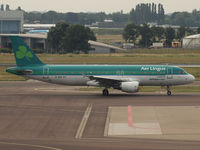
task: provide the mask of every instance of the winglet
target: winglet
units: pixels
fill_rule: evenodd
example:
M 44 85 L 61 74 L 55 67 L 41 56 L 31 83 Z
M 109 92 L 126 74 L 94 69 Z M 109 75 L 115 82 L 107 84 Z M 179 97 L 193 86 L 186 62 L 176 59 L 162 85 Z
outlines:
M 15 57 L 17 66 L 21 66 L 36 65 L 43 65 L 43 63 L 35 54 L 28 46 L 21 37 L 15 36 L 10 36 L 11 41 L 13 50 L 14 52 Z

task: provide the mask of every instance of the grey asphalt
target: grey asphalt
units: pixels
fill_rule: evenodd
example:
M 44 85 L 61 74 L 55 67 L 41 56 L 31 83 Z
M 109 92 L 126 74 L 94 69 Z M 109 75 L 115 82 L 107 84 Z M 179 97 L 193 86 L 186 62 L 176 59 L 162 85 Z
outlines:
M 158 149 L 161 150 L 175 150 L 179 149 L 183 150 L 190 149 L 200 149 L 200 141 L 163 140 L 153 139 L 121 138 L 104 137 L 104 130 L 108 109 L 110 106 L 115 107 L 132 105 L 130 106 L 200 106 L 200 93 L 183 93 L 175 94 L 172 96 L 166 96 L 165 94 L 153 93 L 148 93 L 126 94 L 115 91 L 108 97 L 103 97 L 99 91 L 89 91 L 81 92 L 75 87 L 58 86 L 40 82 L 21 82 L 23 81 L 9 82 L 5 81 L 0 83 L 0 149 L 5 150 L 44 150 L 86 150 L 90 149 L 99 150 L 128 150 L 132 149 L 143 150 L 147 149 L 152 150 Z M 75 136 L 80 123 L 89 104 L 92 104 L 92 110 L 88 120 L 84 129 L 83 135 L 80 139 L 76 139 Z

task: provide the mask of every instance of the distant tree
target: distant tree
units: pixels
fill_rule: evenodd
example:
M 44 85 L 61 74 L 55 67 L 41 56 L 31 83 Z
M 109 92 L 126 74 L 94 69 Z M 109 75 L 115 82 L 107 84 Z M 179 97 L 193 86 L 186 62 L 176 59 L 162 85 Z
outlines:
M 186 12 L 176 12 L 169 16 L 166 16 L 166 20 L 165 18 L 167 24 L 176 25 L 178 25 L 188 27 L 193 27 L 200 26 L 200 11 L 195 10 L 194 9 L 192 13 Z
M 165 34 L 165 32 L 164 28 L 160 27 L 153 26 L 151 29 L 152 30 L 153 38 L 153 42 L 159 41 L 160 43 L 161 40 L 161 38 L 162 40 Z
M 90 28 L 86 27 L 85 26 L 86 33 L 87 31 L 88 38 L 89 40 L 96 41 L 97 40 L 95 34 L 94 33 Z
M 139 32 L 142 37 L 142 38 L 139 43 L 140 46 L 145 47 L 149 47 L 152 43 L 152 38 L 153 36 L 151 28 L 146 24 L 142 24 L 144 25 L 141 27 L 140 26 Z
M 166 45 L 167 47 L 171 47 L 172 43 L 173 39 L 174 41 L 175 35 L 175 30 L 173 28 L 169 27 L 170 28 L 166 28 L 165 33 L 166 41 Z
M 144 4 L 146 3 L 140 3 L 142 4 L 138 4 L 135 9 L 132 9 L 130 13 L 130 21 L 136 24 L 142 24 L 150 22 L 157 22 L 159 24 L 163 24 L 165 19 L 165 12 L 164 8 L 162 4 L 158 4 L 158 6 L 157 8 L 157 4 L 153 3 L 152 4 L 148 3 Z
M 17 9 L 17 10 L 22 11 L 21 7 L 19 6 Z
M 180 41 L 185 37 L 186 31 L 185 27 L 183 26 L 181 26 L 178 30 L 177 35 L 176 35 L 178 40 Z
M 123 32 L 123 37 L 126 42 L 131 42 L 135 43 L 135 42 L 137 38 L 139 33 L 138 28 L 139 27 L 132 23 L 130 24 L 128 24 L 125 28 Z
M 186 34 L 187 36 L 191 35 L 196 34 L 195 31 L 188 27 L 187 29 L 186 27 Z
M 31 12 L 27 13 L 29 12 L 24 12 L 24 15 L 25 23 L 34 23 L 34 21 L 37 21 L 35 20 L 40 21 L 41 21 L 41 13 L 37 12 L 38 13 Z
M 1 11 L 4 11 L 4 6 L 5 5 L 1 4 Z
M 200 33 L 200 27 L 198 27 L 197 32 L 199 35 Z
M 63 41 L 63 47 L 67 53 L 72 53 L 77 51 L 81 51 L 85 53 L 88 53 L 89 50 L 91 50 L 90 44 L 87 42 L 90 40 L 94 40 L 96 39 L 94 34 L 89 28 L 85 27 L 82 25 L 71 25 L 67 30 L 64 37 L 62 43 Z
M 128 22 L 128 15 L 127 14 L 123 14 L 123 10 L 122 12 L 118 12 L 110 14 L 110 16 L 114 22 L 120 22 L 118 23 L 123 22 Z
M 157 5 L 154 3 L 152 3 L 152 22 L 154 22 L 157 18 Z
M 41 14 L 40 18 L 41 16 L 40 21 L 41 19 L 41 23 L 47 24 L 46 23 L 54 24 L 58 22 L 59 21 L 61 20 L 58 20 L 58 16 L 59 14 L 57 12 L 53 11 L 48 11 L 48 12 Z
M 165 11 L 162 4 L 159 4 L 158 7 L 158 15 L 157 16 L 158 24 L 164 24 L 165 20 Z
M 6 11 L 10 11 L 10 7 L 7 3 L 6 6 Z
M 51 28 L 48 34 L 47 40 L 48 44 L 51 49 L 55 50 L 57 50 L 53 52 L 55 53 L 59 52 L 60 49 L 60 52 L 63 48 L 63 45 L 62 40 L 63 42 L 63 37 L 64 37 L 67 30 L 68 27 L 69 29 L 69 24 L 68 24 L 64 22 L 59 22 L 61 23 L 57 23 L 56 26 Z
M 102 22 L 106 19 L 111 19 L 115 21 L 113 22 L 128 22 L 128 21 L 138 25 L 145 23 L 152 22 L 156 22 L 159 24 L 164 24 L 164 23 L 172 25 L 179 25 L 187 27 L 195 27 L 200 26 L 200 10 L 193 10 L 192 13 L 188 12 L 175 12 L 171 15 L 165 15 L 165 11 L 163 6 L 162 4 L 148 3 L 143 3 L 139 4 L 128 13 L 127 14 L 123 13 L 117 12 L 110 14 L 106 14 L 105 12 L 93 13 L 71 13 L 73 12 L 65 13 L 60 13 L 53 11 L 49 11 L 44 13 L 38 12 L 24 12 L 25 23 L 34 23 L 35 20 L 39 21 L 42 23 L 57 23 L 63 21 L 67 22 L 70 24 L 83 24 L 83 25 L 87 24 L 91 25 L 93 23 L 98 22 Z M 0 10 L 4 10 L 3 5 L 2 5 Z
M 65 19 L 64 20 L 69 23 L 72 24 L 78 24 L 79 22 L 78 14 L 76 13 L 70 13 L 72 12 L 68 13 L 65 15 Z
M 136 23 L 137 23 L 136 20 L 135 9 L 134 8 L 130 11 L 129 18 L 129 22 Z

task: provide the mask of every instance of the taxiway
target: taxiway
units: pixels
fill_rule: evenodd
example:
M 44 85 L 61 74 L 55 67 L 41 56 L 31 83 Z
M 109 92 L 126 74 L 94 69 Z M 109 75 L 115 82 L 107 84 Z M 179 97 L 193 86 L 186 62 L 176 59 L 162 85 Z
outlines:
M 105 136 L 105 130 L 109 109 L 110 108 L 121 108 L 127 110 L 127 125 L 128 123 L 128 106 L 139 109 L 140 113 L 142 108 L 149 108 L 154 120 L 154 113 L 158 114 L 163 111 L 160 108 L 166 109 L 166 107 L 170 107 L 170 109 L 178 107 L 188 108 L 192 111 L 195 106 L 199 108 L 200 104 L 200 93 L 181 93 L 170 96 L 158 93 L 147 93 L 127 94 L 114 92 L 108 97 L 101 96 L 101 92 L 91 91 L 79 91 L 80 88 L 54 85 L 40 82 L 27 81 L 29 82 L 5 82 L 0 82 L 0 149 L 9 150 L 19 150 L 23 149 L 30 150 L 76 150 L 84 149 L 105 150 L 126 150 L 133 149 L 142 150 L 146 149 L 151 150 L 160 149 L 179 149 L 183 150 L 190 149 L 200 149 L 200 144 L 199 140 L 200 132 L 194 133 L 198 136 L 194 135 L 192 139 L 180 139 L 168 138 L 162 139 L 146 137 L 138 138 L 138 136 L 128 137 L 121 137 Z M 191 125 L 198 125 L 200 121 L 198 116 L 191 123 Z M 186 129 L 188 133 L 181 136 L 192 136 L 189 130 Z M 161 130 L 162 130 L 162 124 L 164 121 L 160 117 Z M 153 108 L 157 108 L 157 111 L 150 110 Z M 185 127 L 190 129 L 190 124 Z M 191 131 L 199 130 L 197 126 L 197 128 Z M 133 115 L 138 114 L 137 110 Z M 161 116 L 165 116 L 164 112 Z M 164 124 L 163 128 L 167 128 Z M 165 115 L 169 118 L 171 116 Z M 158 133 L 166 132 L 164 131 Z

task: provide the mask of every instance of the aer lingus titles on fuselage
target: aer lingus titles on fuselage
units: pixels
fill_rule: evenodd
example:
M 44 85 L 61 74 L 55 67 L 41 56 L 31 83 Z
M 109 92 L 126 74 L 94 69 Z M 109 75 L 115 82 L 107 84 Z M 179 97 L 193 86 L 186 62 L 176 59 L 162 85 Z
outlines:
M 131 93 L 138 92 L 140 86 L 167 86 L 167 94 L 171 96 L 170 86 L 187 84 L 191 83 L 196 79 L 192 75 L 187 73 L 184 69 L 176 66 L 162 65 L 47 65 L 41 62 L 40 60 L 33 52 L 25 43 L 21 38 L 16 36 L 11 37 L 12 46 L 14 51 L 17 67 L 8 68 L 6 72 L 12 73 L 18 75 L 29 77 L 29 78 L 51 83 L 78 86 L 91 86 L 104 87 L 103 94 L 105 96 L 109 95 L 108 89 L 112 87 L 112 88 L 120 90 L 124 92 Z

